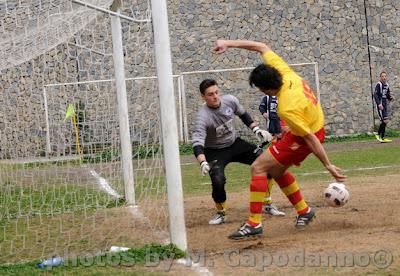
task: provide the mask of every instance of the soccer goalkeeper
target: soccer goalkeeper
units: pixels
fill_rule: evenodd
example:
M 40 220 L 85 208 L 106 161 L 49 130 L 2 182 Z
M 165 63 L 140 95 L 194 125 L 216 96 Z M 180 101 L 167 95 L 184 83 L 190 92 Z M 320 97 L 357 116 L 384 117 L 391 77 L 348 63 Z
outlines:
M 254 133 L 260 142 L 268 142 L 272 140 L 272 136 L 266 130 L 261 130 L 240 104 L 237 98 L 232 95 L 227 94 L 221 96 L 219 88 L 216 81 L 212 79 L 206 79 L 201 82 L 200 88 L 201 95 L 205 103 L 198 112 L 195 129 L 192 135 L 194 153 L 201 167 L 201 171 L 203 175 L 209 174 L 212 182 L 212 196 L 216 206 L 217 212 L 208 223 L 213 225 L 223 223 L 226 219 L 226 208 L 227 208 L 225 187 L 226 179 L 224 170 L 228 163 L 235 162 L 251 165 L 263 151 L 255 145 L 245 141 L 238 137 L 234 124 L 234 119 L 236 115 L 242 120 L 245 125 L 252 129 Z M 283 216 L 286 214 L 278 210 L 269 200 L 264 206 L 264 212 L 277 216 Z M 263 195 L 263 198 L 270 199 L 270 193 L 272 186 L 272 180 L 268 188 Z M 267 185 L 266 180 L 267 176 L 265 174 L 265 185 Z

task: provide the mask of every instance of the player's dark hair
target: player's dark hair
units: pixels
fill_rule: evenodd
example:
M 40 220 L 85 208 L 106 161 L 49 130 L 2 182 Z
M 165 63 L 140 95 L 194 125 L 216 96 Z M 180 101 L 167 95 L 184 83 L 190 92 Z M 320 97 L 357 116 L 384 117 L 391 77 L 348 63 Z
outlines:
M 382 71 L 380 74 L 380 76 L 381 78 L 382 74 L 386 74 L 387 75 L 386 71 Z
M 250 74 L 249 79 L 249 83 L 251 87 L 255 86 L 260 89 L 265 90 L 275 90 L 275 89 L 279 90 L 281 87 L 283 83 L 282 81 L 282 77 L 279 71 L 273 67 L 265 64 L 259 64 Z
M 212 86 L 217 85 L 217 82 L 213 79 L 204 79 L 201 83 L 199 87 L 201 94 L 205 95 L 204 94 L 207 88 L 211 87 Z

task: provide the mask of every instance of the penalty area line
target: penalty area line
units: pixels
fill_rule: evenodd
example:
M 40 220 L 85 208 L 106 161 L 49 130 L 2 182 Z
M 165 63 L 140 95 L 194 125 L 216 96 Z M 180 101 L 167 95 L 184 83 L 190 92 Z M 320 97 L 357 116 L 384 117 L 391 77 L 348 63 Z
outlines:
M 121 194 L 120 196 L 108 183 L 107 180 L 99 175 L 96 171 L 92 170 L 90 170 L 90 174 L 96 179 L 100 187 L 110 195 L 113 197 L 118 199 L 121 198 Z
M 362 171 L 367 170 L 384 169 L 389 168 L 393 168 L 400 167 L 400 165 L 390 165 L 386 166 L 382 166 L 370 167 L 363 168 L 347 169 L 343 169 L 342 172 Z M 301 173 L 300 173 L 296 175 L 303 176 L 314 175 L 323 174 L 327 174 L 330 172 L 326 171 L 317 171 L 319 172 Z
M 362 171 L 366 170 L 385 169 L 392 168 L 396 168 L 400 167 L 400 165 L 386 165 L 388 166 L 383 166 L 367 167 L 348 169 L 343 169 L 342 172 Z M 323 174 L 327 174 L 330 172 L 326 171 L 316 171 L 318 172 L 300 173 L 299 173 L 295 175 L 302 176 L 314 175 Z M 182 166 L 186 166 L 196 164 L 195 162 L 190 162 L 192 163 L 184 163 L 180 165 Z M 201 185 L 203 185 L 212 184 L 208 182 L 206 183 L 201 183 Z

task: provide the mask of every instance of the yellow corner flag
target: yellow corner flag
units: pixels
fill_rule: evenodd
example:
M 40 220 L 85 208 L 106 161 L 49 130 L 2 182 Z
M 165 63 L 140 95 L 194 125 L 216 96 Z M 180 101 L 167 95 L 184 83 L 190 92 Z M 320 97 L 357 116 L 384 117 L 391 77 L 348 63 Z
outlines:
M 64 122 L 67 122 L 65 121 L 75 115 L 75 110 L 73 105 L 71 104 L 69 104 L 67 108 L 64 120 Z

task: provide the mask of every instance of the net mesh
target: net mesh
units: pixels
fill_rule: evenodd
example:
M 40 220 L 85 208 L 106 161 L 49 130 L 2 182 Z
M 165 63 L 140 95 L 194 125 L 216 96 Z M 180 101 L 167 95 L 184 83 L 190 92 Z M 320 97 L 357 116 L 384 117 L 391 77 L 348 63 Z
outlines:
M 0 70 L 15 66 L 32 59 L 44 53 L 65 41 L 83 28 L 98 15 L 91 9 L 75 3 L 71 1 L 59 0 L 39 0 L 17 1 L 7 0 L 0 2 L 0 11 L 2 32 L 0 41 Z M 84 2 L 101 7 L 107 7 L 114 1 L 110 0 L 88 0 Z
M 70 1 L 7 1 L 0 1 L 0 29 L 2 29 L 0 43 L 0 252 L 0 263 L 14 263 L 48 258 L 54 255 L 60 255 L 66 258 L 90 253 L 94 255 L 109 249 L 112 245 L 134 247 L 151 242 L 163 243 L 168 239 L 167 228 L 167 207 L 160 128 L 158 89 L 156 79 L 127 80 L 128 101 L 137 207 L 127 207 L 125 203 L 119 132 L 118 114 L 112 47 L 111 15 Z M 148 1 L 129 1 L 129 5 L 123 6 L 121 13 L 127 17 L 142 20 L 142 22 L 121 19 L 126 78 L 155 74 L 150 6 Z M 112 1 L 86 1 L 86 3 L 107 9 Z M 68 106 L 73 106 L 74 114 L 66 117 Z

